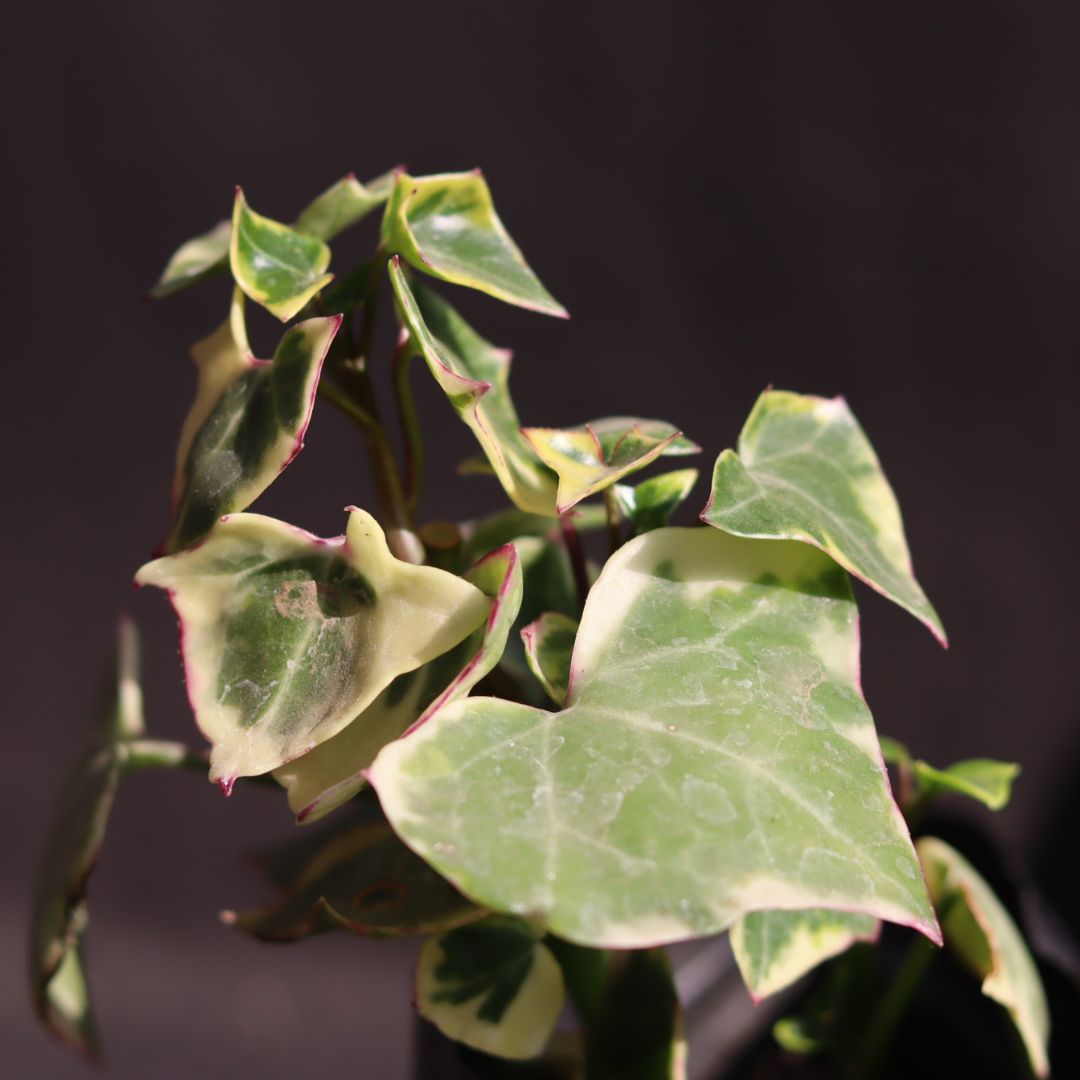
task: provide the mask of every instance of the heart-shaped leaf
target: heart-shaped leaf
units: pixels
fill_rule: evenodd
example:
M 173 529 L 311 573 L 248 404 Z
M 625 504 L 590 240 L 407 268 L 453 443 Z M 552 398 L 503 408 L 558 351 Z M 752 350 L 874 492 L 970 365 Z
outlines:
M 229 253 L 232 272 L 235 280 L 248 296 L 284 322 L 295 316 L 319 290 L 332 280 L 333 275 L 325 273 L 330 260 L 330 249 L 321 239 L 257 214 L 248 207 L 242 191 L 238 187 L 233 214 Z
M 100 852 L 109 816 L 125 760 L 124 741 L 142 735 L 144 727 L 138 669 L 138 640 L 134 624 L 124 619 L 120 627 L 114 678 L 109 699 L 86 747 L 63 786 L 39 875 L 31 934 L 31 986 L 35 1010 L 46 1026 L 76 1051 L 95 1059 L 100 1050 L 81 955 L 81 940 L 87 924 L 86 891 L 88 879 Z
M 497 216 L 486 181 L 479 171 L 416 178 L 400 172 L 384 218 L 383 237 L 390 251 L 401 256 L 415 268 L 438 279 L 478 289 L 503 301 L 547 314 L 568 318 L 566 310 L 548 293 L 529 266 Z
M 521 630 L 521 634 L 529 666 L 551 698 L 561 707 L 565 702 L 569 686 L 572 654 L 579 623 L 575 620 L 557 612 L 547 612 Z
M 227 271 L 229 266 L 229 251 L 232 228 L 231 220 L 223 220 L 208 232 L 185 242 L 171 257 L 157 284 L 151 289 L 149 296 L 155 300 Z
M 725 449 L 715 464 L 710 502 L 701 515 L 704 521 L 737 536 L 801 540 L 819 546 L 855 575 L 923 621 L 944 644 L 946 639 L 941 622 L 913 575 L 898 504 L 871 445 L 843 398 L 827 399 L 781 391 L 766 391 L 758 400 L 740 436 L 737 452 Z
M 522 602 L 522 573 L 515 547 L 508 545 L 491 553 L 463 576 L 494 602 L 487 622 L 455 646 L 417 670 L 398 676 L 366 710 L 335 736 L 274 771 L 275 778 L 288 790 L 289 803 L 300 824 L 315 822 L 356 795 L 368 783 L 363 775 L 384 744 L 405 734 L 412 725 L 449 700 L 467 694 L 498 662 Z
M 313 406 L 322 365 L 342 317 L 314 318 L 287 329 L 271 361 L 256 360 L 250 350 L 245 329 L 242 290 L 236 288 L 230 317 L 211 335 L 190 350 L 199 370 L 198 394 L 181 432 L 173 485 L 173 517 L 161 552 L 174 553 L 204 539 L 220 516 L 247 508 L 272 482 L 301 450 Z
M 1049 1075 L 1047 1048 L 1050 1030 L 1049 1010 L 1037 968 L 1019 930 L 1007 911 L 982 877 L 955 849 L 937 838 L 923 837 L 916 844 L 943 931 L 945 943 L 970 970 L 983 979 L 982 992 L 997 1001 L 1008 1010 L 1025 1045 L 1032 1068 L 1038 1077 Z
M 544 932 L 536 921 L 495 915 L 425 939 L 418 958 L 415 998 L 418 1010 L 448 1037 L 489 1054 L 512 1059 L 530 1059 L 540 1054 L 549 1040 L 563 1005 L 565 994 L 561 968 L 542 941 Z
M 293 941 L 339 928 L 366 937 L 386 938 L 430 933 L 459 926 L 485 914 L 401 842 L 387 824 L 375 822 L 356 826 L 332 838 L 316 853 L 281 898 L 269 905 L 236 915 L 228 912 L 226 921 L 265 941 Z
M 179 618 L 188 693 L 200 728 L 212 744 L 210 776 L 229 792 L 234 778 L 269 772 L 333 736 L 363 711 L 399 675 L 423 665 L 458 644 L 485 620 L 492 602 L 472 584 L 434 567 L 415 566 L 393 558 L 379 524 L 366 512 L 352 507 L 346 535 L 327 541 L 271 518 L 250 513 L 222 517 L 206 540 L 195 548 L 146 564 L 135 581 L 166 589 Z
M 365 185 L 356 180 L 355 175 L 351 173 L 337 182 L 311 202 L 301 213 L 293 227 L 296 231 L 313 235 L 324 241 L 329 241 L 359 221 L 373 210 L 387 201 L 393 186 L 395 174 L 391 172 Z
M 555 480 L 519 432 L 520 424 L 508 388 L 511 352 L 496 348 L 475 333 L 449 304 L 417 282 L 411 287 L 396 257 L 390 264 L 390 273 L 403 325 L 408 329 L 414 349 L 421 355 L 458 414 L 476 435 L 491 465 L 511 499 L 522 510 L 555 517 Z
M 857 941 L 876 941 L 880 930 L 879 920 L 865 913 L 813 909 L 800 911 L 756 911 L 743 916 L 731 926 L 730 939 L 733 952 L 749 992 L 755 1003 L 786 988 L 823 962 L 843 952 Z
M 632 523 L 637 534 L 642 534 L 667 525 L 671 516 L 688 496 L 699 476 L 698 469 L 687 469 L 670 472 L 649 479 L 635 486 L 616 484 L 614 488 L 615 497 L 620 510 Z
M 664 422 L 627 417 L 612 417 L 570 429 L 525 428 L 521 432 L 541 460 L 559 476 L 556 507 L 559 513 L 565 512 L 581 500 L 606 488 L 622 477 L 642 468 L 663 454 L 697 453 L 699 449 L 671 425 Z
M 541 916 L 558 936 L 586 945 L 629 949 L 717 933 L 751 910 L 839 907 L 914 927 L 937 940 L 938 930 L 907 830 L 890 793 L 872 721 L 860 691 L 856 610 L 845 573 L 827 556 L 806 544 L 736 539 L 718 530 L 668 528 L 632 540 L 613 556 L 590 593 L 577 636 L 567 705 L 557 714 L 493 698 L 466 698 L 446 706 L 404 740 L 385 746 L 368 773 L 389 819 L 403 840 L 478 903 L 497 911 Z

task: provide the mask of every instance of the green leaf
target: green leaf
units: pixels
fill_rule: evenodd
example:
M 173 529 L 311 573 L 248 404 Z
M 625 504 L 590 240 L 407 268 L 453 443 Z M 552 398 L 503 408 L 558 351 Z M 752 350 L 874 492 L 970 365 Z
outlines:
M 143 734 L 142 697 L 138 673 L 138 639 L 134 624 L 126 619 L 120 625 L 117 655 L 109 697 L 88 743 L 63 786 L 39 874 L 31 933 L 31 986 L 35 1010 L 46 1026 L 72 1048 L 90 1058 L 98 1057 L 99 1047 L 81 955 L 81 942 L 87 924 L 86 883 L 100 853 L 109 816 L 125 760 L 124 741 Z
M 172 553 L 188 547 L 207 536 L 220 516 L 247 508 L 273 481 L 300 451 L 311 414 L 322 364 L 342 317 L 309 319 L 286 330 L 271 362 L 256 360 L 249 349 L 244 320 L 244 293 L 236 288 L 230 317 L 212 334 L 190 350 L 200 372 L 197 396 L 181 432 L 174 477 L 172 521 L 162 551 Z
M 496 348 L 475 333 L 446 301 L 417 283 L 411 288 L 397 258 L 390 262 L 390 275 L 397 298 L 402 323 L 409 331 L 415 350 L 422 354 L 437 382 L 447 395 L 458 414 L 476 435 L 491 465 L 513 502 L 523 511 L 555 517 L 555 479 L 521 435 L 518 417 L 509 393 L 508 381 L 511 352 Z
M 470 564 L 497 547 L 522 537 L 556 538 L 560 536 L 560 525 L 548 515 L 535 514 L 516 509 L 498 512 L 482 519 L 461 523 L 459 527 L 463 537 L 463 557 L 466 564 Z M 606 524 L 606 515 L 603 505 L 578 506 L 571 516 L 576 530 L 580 533 L 602 529 Z
M 150 298 L 157 299 L 227 271 L 229 264 L 229 250 L 232 227 L 230 220 L 223 220 L 208 232 L 184 243 L 171 257 L 158 282 L 149 293 Z
M 543 931 L 535 921 L 495 915 L 424 940 L 418 960 L 415 997 L 418 1010 L 448 1037 L 489 1054 L 512 1059 L 526 1059 L 538 1056 L 549 1041 L 565 997 L 561 968 L 542 941 Z
M 300 824 L 315 822 L 356 795 L 367 783 L 364 774 L 384 744 L 405 734 L 409 728 L 449 700 L 465 694 L 498 663 L 522 601 L 522 575 L 520 561 L 514 546 L 508 545 L 491 553 L 463 576 L 494 602 L 488 620 L 460 643 L 417 670 L 398 676 L 367 709 L 335 736 L 274 771 L 275 778 L 288 790 L 289 804 Z
M 726 449 L 716 462 L 711 499 L 702 516 L 705 521 L 732 534 L 748 537 L 801 540 L 821 547 L 849 571 L 923 621 L 944 644 L 946 640 L 940 620 L 914 577 L 898 504 L 867 437 L 842 398 L 826 399 L 781 391 L 766 391 L 758 400 L 740 436 L 737 453 Z
M 557 612 L 547 612 L 521 630 L 521 634 L 529 666 L 551 698 L 561 707 L 565 702 L 569 687 L 571 658 L 579 623 L 575 620 Z
M 881 927 L 877 919 L 865 913 L 812 909 L 800 911 L 758 911 L 747 914 L 733 924 L 730 931 L 730 940 L 735 957 L 749 992 L 755 1003 L 786 988 L 823 962 L 843 952 L 857 941 L 875 941 Z
M 578 633 L 567 705 L 557 714 L 493 698 L 469 698 L 450 704 L 405 739 L 384 747 L 368 774 L 398 835 L 468 895 L 492 910 L 541 916 L 558 936 L 586 945 L 629 949 L 717 933 L 747 912 L 766 909 L 844 908 L 910 926 L 936 939 L 938 931 L 910 839 L 889 790 L 871 717 L 860 692 L 856 609 L 846 576 L 830 558 L 806 544 L 741 540 L 714 529 L 666 529 L 632 540 L 611 558 L 589 596 Z
M 1019 930 L 1006 910 L 985 881 L 955 849 L 937 838 L 923 837 L 916 844 L 934 903 L 938 911 L 946 945 L 982 980 L 983 993 L 997 1001 L 1008 1010 L 1025 1045 L 1032 1068 L 1038 1077 L 1049 1075 L 1047 1051 L 1050 1027 L 1048 1006 L 1037 968 Z
M 373 210 L 387 201 L 392 185 L 394 174 L 389 173 L 366 186 L 357 181 L 354 174 L 350 173 L 313 200 L 301 213 L 293 227 L 296 231 L 313 235 L 324 241 L 329 241 L 359 221 Z
M 330 249 L 321 239 L 257 214 L 248 207 L 242 191 L 238 187 L 234 209 L 229 252 L 232 273 L 237 283 L 251 299 L 262 305 L 284 323 L 295 316 L 320 289 L 334 278 L 325 272 L 330 260 Z
M 367 512 L 352 507 L 346 536 L 325 540 L 261 514 L 235 514 L 220 519 L 207 539 L 192 549 L 151 562 L 140 570 L 135 581 L 165 588 L 180 620 L 183 653 L 189 696 L 200 728 L 212 744 L 210 776 L 228 792 L 235 778 L 269 772 L 334 736 L 364 710 L 399 675 L 423 665 L 458 644 L 484 621 L 493 603 L 473 585 L 442 570 L 400 562 L 391 555 L 381 528 Z
M 568 318 L 566 310 L 549 294 L 529 267 L 498 217 L 486 182 L 479 171 L 415 178 L 400 172 L 383 221 L 383 235 L 390 251 L 401 256 L 416 269 L 442 280 L 474 288 L 507 302 L 547 314 Z
M 385 938 L 429 933 L 459 926 L 484 914 L 483 910 L 470 902 L 400 841 L 387 824 L 378 822 L 359 825 L 331 838 L 310 860 L 296 879 L 274 903 L 236 915 L 227 913 L 226 921 L 263 940 L 277 942 L 293 941 L 337 929 L 368 937 Z
M 982 803 L 992 810 L 1001 810 L 1008 802 L 1011 795 L 1012 782 L 1022 769 L 1018 764 L 1005 763 L 989 759 L 972 759 L 956 763 L 945 770 L 938 770 L 921 760 L 914 763 L 914 772 L 923 785 L 934 795 L 944 792 L 964 794 Z
M 671 516 L 688 496 L 699 476 L 698 469 L 686 469 L 666 473 L 649 479 L 635 486 L 616 484 L 614 488 L 615 497 L 620 510 L 632 523 L 637 534 L 642 534 L 667 525 Z
M 663 454 L 683 454 L 699 452 L 700 448 L 686 439 L 671 425 L 664 422 L 627 417 L 611 417 L 570 429 L 525 428 L 521 432 L 540 459 L 558 475 L 559 483 L 556 507 L 559 513 L 565 512 L 582 499 L 598 493 L 622 477 L 642 468 Z

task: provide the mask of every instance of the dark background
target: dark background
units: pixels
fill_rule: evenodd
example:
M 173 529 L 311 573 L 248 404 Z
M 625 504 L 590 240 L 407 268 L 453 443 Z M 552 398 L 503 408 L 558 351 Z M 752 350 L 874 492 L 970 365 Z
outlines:
M 1024 763 L 1013 806 L 991 821 L 1015 859 L 1030 854 L 1071 779 L 1077 717 L 1077 360 L 1080 326 L 1080 9 L 1068 3 L 795 4 L 508 3 L 97 2 L 8 5 L 1 25 L 5 466 L 3 470 L 3 753 L 0 757 L 0 1072 L 18 1078 L 89 1076 L 33 1027 L 22 977 L 30 878 L 59 782 L 84 733 L 119 610 L 133 610 L 144 631 L 151 730 L 198 740 L 182 694 L 173 620 L 160 593 L 132 594 L 129 580 L 164 531 L 174 441 L 195 385 L 186 348 L 223 318 L 228 289 L 220 281 L 154 306 L 140 301 L 176 245 L 228 215 L 237 182 L 258 211 L 283 221 L 348 170 L 368 179 L 403 161 L 417 174 L 483 166 L 503 219 L 541 278 L 574 315 L 568 324 L 447 288 L 481 333 L 517 351 L 513 385 L 524 423 L 555 426 L 619 412 L 669 418 L 704 446 L 706 472 L 765 386 L 845 396 L 872 438 L 903 506 L 917 570 L 953 641 L 945 653 L 916 621 L 863 588 L 865 688 L 879 726 L 936 764 L 982 754 Z M 342 1075 L 395 1079 L 408 1067 L 409 945 L 326 938 L 291 948 L 256 946 L 218 924 L 215 913 L 267 895 L 240 855 L 293 829 L 283 795 L 245 788 L 228 802 L 192 775 L 141 775 L 123 788 L 92 893 L 90 950 L 113 1077 Z M 374 504 L 358 437 L 320 403 L 303 454 L 256 508 L 329 536 L 341 531 L 346 503 Z M 494 481 L 453 475 L 472 438 L 419 370 L 415 382 L 436 443 L 422 518 L 470 516 L 500 503 Z M 373 223 L 334 252 L 338 269 L 372 237 Z M 268 320 L 252 330 L 263 356 L 274 344 Z

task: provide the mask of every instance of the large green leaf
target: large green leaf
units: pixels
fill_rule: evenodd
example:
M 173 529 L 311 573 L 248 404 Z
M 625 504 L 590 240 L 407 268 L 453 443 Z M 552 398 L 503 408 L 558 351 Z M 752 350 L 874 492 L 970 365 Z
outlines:
M 551 698 L 561 707 L 565 702 L 569 686 L 572 654 L 579 623 L 575 620 L 557 612 L 546 612 L 520 631 L 529 666 Z
M 224 219 L 208 232 L 185 242 L 171 257 L 157 284 L 150 290 L 149 297 L 156 299 L 160 298 L 216 275 L 226 272 L 229 266 L 229 251 L 232 223 Z
M 726 449 L 716 462 L 711 499 L 702 516 L 706 522 L 738 536 L 800 540 L 820 546 L 849 571 L 920 619 L 945 643 L 943 625 L 913 575 L 898 504 L 871 445 L 843 398 L 827 399 L 781 391 L 766 391 L 758 400 L 740 436 L 737 453 Z
M 330 249 L 320 238 L 256 214 L 247 204 L 242 191 L 238 187 L 234 207 L 229 253 L 233 277 L 246 294 L 284 322 L 295 316 L 319 290 L 332 280 L 333 275 L 325 273 L 330 260 Z
M 398 835 L 467 894 L 493 910 L 542 916 L 557 935 L 582 944 L 623 948 L 657 944 L 719 932 L 749 910 L 839 907 L 915 927 L 936 939 L 938 931 L 907 830 L 890 793 L 871 717 L 860 692 L 856 609 L 845 573 L 809 544 L 743 540 L 712 529 L 668 529 L 634 539 L 613 556 L 589 595 L 576 642 L 567 707 L 557 714 L 493 698 L 465 698 L 442 709 L 406 739 L 384 747 L 368 774 Z
M 1037 968 L 1019 930 L 1006 910 L 985 881 L 955 849 L 937 838 L 923 837 L 916 844 L 942 927 L 945 943 L 982 981 L 982 992 L 1002 1004 L 1009 1012 L 1025 1045 L 1034 1072 L 1041 1077 L 1049 1075 L 1047 1048 L 1050 1031 L 1049 1010 Z
M 256 360 L 249 349 L 244 320 L 244 293 L 236 288 L 230 317 L 212 334 L 190 350 L 200 372 L 197 396 L 181 432 L 174 475 L 172 520 L 162 551 L 172 553 L 188 547 L 206 536 L 220 516 L 247 508 L 272 482 L 301 450 L 312 410 L 322 364 L 342 317 L 313 318 L 287 329 L 271 362 Z
M 236 514 L 220 519 L 205 542 L 189 550 L 151 562 L 140 570 L 135 581 L 166 589 L 179 618 L 188 692 L 199 726 L 212 744 L 210 776 L 228 792 L 236 777 L 267 773 L 335 735 L 374 701 L 396 676 L 421 666 L 455 646 L 483 622 L 493 602 L 470 583 L 441 570 L 401 562 L 391 555 L 381 528 L 367 512 L 352 507 L 346 535 L 329 541 L 260 514 Z
M 752 998 L 757 1002 L 787 987 L 826 960 L 841 953 L 857 941 L 875 941 L 881 925 L 876 918 L 865 913 L 811 909 L 799 911 L 756 911 L 743 916 L 731 926 L 730 939 L 734 955 Z
M 227 913 L 226 921 L 265 941 L 293 941 L 339 928 L 366 937 L 398 937 L 447 930 L 482 916 L 484 911 L 469 901 L 399 840 L 388 825 L 379 822 L 358 825 L 330 839 L 310 860 L 296 879 L 274 903 L 239 914 Z
M 296 231 L 310 234 L 324 241 L 329 241 L 387 201 L 393 186 L 394 173 L 388 173 L 365 185 L 357 181 L 354 174 L 350 173 L 313 200 L 301 213 L 293 227 Z
M 565 999 L 562 971 L 543 941 L 544 931 L 535 920 L 495 915 L 426 939 L 418 957 L 415 999 L 419 1012 L 450 1038 L 490 1054 L 511 1059 L 528 1059 L 540 1054 L 549 1040 Z
M 455 646 L 417 670 L 398 676 L 365 711 L 334 737 L 274 771 L 275 778 L 288 790 L 289 803 L 300 824 L 315 822 L 350 799 L 367 784 L 364 774 L 384 744 L 403 735 L 412 725 L 449 700 L 467 694 L 498 662 L 522 602 L 522 572 L 515 547 L 508 545 L 489 554 L 463 576 L 494 602 L 487 622 Z
M 696 483 L 700 473 L 695 469 L 673 471 L 649 479 L 635 486 L 615 484 L 614 492 L 619 509 L 631 522 L 637 535 L 668 525 L 671 515 L 685 500 Z
M 475 333 L 449 304 L 417 283 L 411 288 L 397 258 L 391 260 L 390 273 L 403 324 L 407 327 L 415 350 L 420 353 L 458 414 L 476 435 L 491 465 L 512 501 L 523 510 L 554 517 L 556 484 L 553 474 L 544 466 L 519 431 L 520 425 L 508 388 L 511 352 L 496 348 Z
M 125 760 L 125 741 L 143 734 L 142 696 L 138 677 L 138 641 L 134 624 L 126 620 L 121 623 L 114 676 L 106 705 L 87 745 L 63 786 L 39 875 L 31 933 L 31 986 L 35 1010 L 46 1026 L 76 1051 L 96 1058 L 99 1047 L 81 955 L 81 942 L 87 923 L 86 884 L 100 852 L 111 808 Z
M 475 288 L 507 302 L 546 314 L 567 317 L 567 312 L 541 284 L 497 216 L 486 181 L 479 171 L 416 178 L 400 172 L 383 220 L 383 237 L 390 251 L 400 255 L 416 269 L 442 280 Z
M 664 422 L 630 417 L 610 417 L 570 429 L 525 428 L 521 432 L 541 460 L 559 476 L 559 483 L 556 507 L 559 513 L 567 511 L 578 502 L 605 489 L 621 478 L 644 467 L 661 455 L 695 453 L 701 450 L 673 426 Z

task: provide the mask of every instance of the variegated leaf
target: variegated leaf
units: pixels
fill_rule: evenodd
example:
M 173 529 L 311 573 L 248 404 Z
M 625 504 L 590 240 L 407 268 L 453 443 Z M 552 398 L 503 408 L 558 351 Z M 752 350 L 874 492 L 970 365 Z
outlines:
M 688 496 L 699 476 L 698 469 L 686 469 L 666 473 L 649 479 L 635 486 L 615 484 L 614 493 L 619 509 L 631 522 L 637 535 L 668 525 L 670 517 Z
M 480 917 L 485 914 L 401 842 L 387 824 L 380 822 L 357 825 L 331 839 L 314 855 L 296 879 L 274 903 L 236 915 L 228 912 L 224 920 L 265 941 L 296 941 L 339 928 L 363 936 L 381 938 L 406 936 L 448 930 Z
M 238 188 L 233 213 L 229 252 L 231 269 L 235 280 L 248 296 L 284 322 L 295 316 L 319 290 L 332 280 L 333 275 L 325 273 L 330 260 L 330 249 L 321 239 L 257 214 L 247 205 L 242 190 Z
M 449 650 L 418 669 L 398 676 L 366 710 L 335 736 L 274 771 L 275 778 L 287 789 L 290 808 L 296 813 L 298 823 L 307 824 L 318 820 L 356 795 L 367 784 L 364 773 L 384 744 L 405 734 L 410 727 L 440 705 L 469 692 L 499 661 L 522 601 L 522 577 L 520 561 L 512 544 L 492 552 L 463 576 L 494 602 L 486 623 Z
M 567 311 L 548 293 L 527 263 L 496 214 L 488 186 L 479 170 L 416 178 L 400 171 L 383 220 L 383 237 L 390 251 L 399 255 L 418 270 L 445 281 L 478 289 L 506 302 L 551 315 L 567 317 Z
M 506 916 L 494 915 L 425 940 L 418 959 L 415 998 L 418 1010 L 448 1037 L 490 1054 L 509 1059 L 526 1059 L 538 1056 L 549 1040 L 563 1004 L 565 993 L 561 968 L 542 941 L 544 932 L 536 921 Z
M 583 499 L 601 491 L 622 477 L 642 468 L 663 454 L 699 453 L 699 448 L 668 423 L 628 417 L 611 417 L 570 429 L 525 428 L 521 432 L 541 460 L 559 476 L 556 508 L 561 514 Z
M 471 584 L 442 570 L 400 562 L 391 555 L 381 528 L 367 512 L 352 507 L 346 535 L 328 541 L 263 515 L 237 514 L 221 518 L 207 539 L 195 548 L 146 564 L 135 580 L 166 589 L 179 618 L 188 691 L 198 724 L 212 744 L 210 776 L 228 792 L 235 778 L 269 772 L 335 735 L 365 709 L 399 675 L 423 665 L 458 644 L 484 621 L 493 602 Z
M 208 232 L 184 243 L 171 257 L 158 282 L 149 293 L 150 298 L 158 299 L 228 270 L 229 264 L 229 250 L 232 227 L 230 220 L 223 220 Z
M 524 511 L 555 517 L 555 477 L 543 464 L 519 432 L 520 424 L 507 387 L 511 352 L 496 348 L 475 333 L 449 304 L 417 282 L 411 288 L 397 258 L 391 260 L 390 273 L 403 324 L 407 327 L 415 350 L 420 353 L 458 414 L 476 435 L 491 465 L 513 502 Z
M 737 536 L 800 540 L 819 546 L 855 575 L 923 621 L 944 644 L 942 623 L 914 577 L 898 504 L 871 445 L 843 398 L 829 399 L 780 391 L 766 391 L 758 400 L 740 436 L 737 452 L 725 449 L 715 464 L 710 502 L 701 515 L 704 521 Z
M 250 351 L 244 322 L 244 293 L 236 287 L 230 317 L 212 334 L 190 350 L 199 370 L 198 392 L 179 439 L 173 487 L 173 510 L 169 532 L 160 550 L 171 554 L 204 539 L 220 516 L 245 509 L 264 491 L 301 450 L 312 410 L 322 365 L 342 317 L 309 319 L 286 330 L 271 361 L 256 360 Z
M 843 952 L 857 941 L 876 941 L 880 930 L 880 921 L 866 913 L 812 909 L 799 911 L 756 911 L 743 916 L 731 926 L 730 939 L 734 955 L 751 997 L 757 1002 L 786 988 L 823 962 Z
M 969 969 L 982 979 L 982 992 L 997 1001 L 1008 1010 L 1025 1045 L 1032 1068 L 1038 1077 L 1050 1075 L 1047 1049 L 1050 1031 L 1049 1009 L 1037 968 L 1017 926 L 984 879 L 955 849 L 937 838 L 923 837 L 916 844 L 943 930 L 945 943 Z
M 521 630 L 521 634 L 529 667 L 552 699 L 561 707 L 565 702 L 569 685 L 572 653 L 579 623 L 575 620 L 557 612 L 547 612 Z
M 404 840 L 467 894 L 493 910 L 541 916 L 558 936 L 586 945 L 632 948 L 717 933 L 746 912 L 765 909 L 845 908 L 917 928 L 936 940 L 938 931 L 906 827 L 890 793 L 871 717 L 860 692 L 856 611 L 846 576 L 829 557 L 806 544 L 743 540 L 717 530 L 668 528 L 632 540 L 612 557 L 589 595 L 575 646 L 567 705 L 557 714 L 493 698 L 465 698 L 442 709 L 404 740 L 385 746 L 369 772 L 388 818 Z
M 296 231 L 313 235 L 324 241 L 329 241 L 345 230 L 358 222 L 373 210 L 387 201 L 393 186 L 395 174 L 391 172 L 365 185 L 356 180 L 355 175 L 351 173 L 337 182 L 311 202 L 301 213 L 293 227 Z

